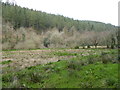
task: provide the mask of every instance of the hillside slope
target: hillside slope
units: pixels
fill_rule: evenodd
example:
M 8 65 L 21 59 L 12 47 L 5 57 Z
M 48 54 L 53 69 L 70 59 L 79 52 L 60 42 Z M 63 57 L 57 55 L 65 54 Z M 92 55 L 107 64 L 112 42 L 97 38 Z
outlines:
M 71 18 L 65 17 L 61 15 L 48 14 L 48 13 L 43 12 L 21 7 L 10 3 L 2 3 L 3 19 L 5 22 L 9 22 L 13 25 L 15 29 L 21 27 L 32 27 L 39 30 L 44 30 L 46 29 L 55 27 L 59 29 L 60 30 L 61 30 L 65 27 L 69 29 L 74 26 L 78 31 L 86 30 L 91 31 L 91 30 L 98 31 L 111 30 L 115 29 L 115 26 L 111 25 L 112 24 L 107 24 L 99 22 L 91 21 L 87 21 L 75 20 Z
M 74 19 L 66 17 L 60 15 L 56 15 L 50 14 L 43 12 L 21 7 L 8 2 L 6 3 L 2 3 L 3 25 L 3 30 L 2 40 L 3 48 L 4 50 L 9 49 L 27 49 L 46 48 L 73 48 L 81 46 L 84 48 L 86 46 L 88 46 L 89 49 L 91 45 L 96 47 L 99 45 L 105 46 L 113 48 L 117 47 L 117 36 L 118 38 L 117 31 L 117 27 L 113 25 L 109 24 L 101 23 L 102 22 L 88 21 L 74 20 Z

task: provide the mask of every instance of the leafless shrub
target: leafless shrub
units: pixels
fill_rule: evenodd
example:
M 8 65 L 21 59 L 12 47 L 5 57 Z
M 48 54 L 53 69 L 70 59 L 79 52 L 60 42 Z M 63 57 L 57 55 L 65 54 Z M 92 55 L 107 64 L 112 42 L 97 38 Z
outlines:
M 94 45 L 96 48 L 99 45 L 111 45 L 111 35 L 115 36 L 112 38 L 116 38 L 115 33 L 110 31 L 108 32 L 102 32 L 88 31 L 80 32 L 74 27 L 76 26 L 69 27 L 71 28 L 64 27 L 62 31 L 60 33 L 59 31 L 56 27 L 52 28 L 50 28 L 43 33 L 37 33 L 39 32 L 31 28 L 26 28 L 20 27 L 19 29 L 15 30 L 14 30 L 13 26 L 8 23 L 3 25 L 2 39 L 3 49 L 26 49 L 43 48 L 67 48 L 65 47 L 71 48 L 75 48 L 76 46 L 80 47 L 81 45 L 84 49 L 86 45 L 89 48 Z M 115 44 L 117 43 L 116 41 Z
M 113 58 L 107 53 L 106 52 L 102 52 L 101 55 L 101 59 L 102 63 L 107 64 L 107 63 L 112 61 Z

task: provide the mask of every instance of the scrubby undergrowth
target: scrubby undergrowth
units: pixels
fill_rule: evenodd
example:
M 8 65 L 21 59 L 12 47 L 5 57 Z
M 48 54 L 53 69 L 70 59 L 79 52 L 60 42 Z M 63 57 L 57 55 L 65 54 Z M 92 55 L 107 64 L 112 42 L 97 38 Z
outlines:
M 9 23 L 3 23 L 2 28 L 2 47 L 3 50 L 14 49 L 32 49 L 49 48 L 72 48 L 79 49 L 80 47 L 85 48 L 86 45 L 88 49 L 89 48 L 93 47 L 97 48 L 97 46 L 102 46 L 104 48 L 113 48 L 117 47 L 117 30 L 101 31 L 102 32 L 92 31 L 81 31 L 81 32 L 77 30 L 74 26 L 69 30 L 68 28 L 63 28 L 63 30 L 59 32 L 59 29 L 55 27 L 51 28 L 47 28 L 49 29 L 41 33 L 40 31 L 36 30 L 31 27 L 25 28 L 26 27 L 21 27 L 15 30 L 11 24 Z
M 3 73 L 3 80 L 2 78 L 3 84 L 3 88 L 11 88 L 15 87 L 24 88 L 117 88 L 118 86 L 118 70 L 117 51 L 115 50 L 104 50 L 94 49 L 96 50 L 89 49 L 89 50 L 85 52 L 86 51 L 79 52 L 80 50 L 75 52 L 74 50 L 66 50 L 62 49 L 64 50 L 57 50 L 52 52 L 46 53 L 52 57 L 69 56 L 73 55 L 71 56 L 73 57 L 67 60 L 59 60 L 56 62 L 49 62 L 46 64 L 31 66 L 21 70 L 15 71 L 15 69 L 12 71 L 5 73 Z M 5 68 L 2 69 L 4 70 L 10 70 L 9 66 Z

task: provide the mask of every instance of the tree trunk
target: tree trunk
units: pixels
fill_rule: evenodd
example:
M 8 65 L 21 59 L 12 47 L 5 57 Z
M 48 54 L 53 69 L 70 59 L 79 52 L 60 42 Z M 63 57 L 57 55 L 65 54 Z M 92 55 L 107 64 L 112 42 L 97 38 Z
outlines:
M 83 49 L 85 49 L 85 46 L 83 46 Z
M 87 48 L 91 48 L 89 44 L 87 47 Z
M 107 48 L 109 48 L 109 45 L 107 45 Z
M 114 49 L 114 45 L 111 45 L 111 49 Z

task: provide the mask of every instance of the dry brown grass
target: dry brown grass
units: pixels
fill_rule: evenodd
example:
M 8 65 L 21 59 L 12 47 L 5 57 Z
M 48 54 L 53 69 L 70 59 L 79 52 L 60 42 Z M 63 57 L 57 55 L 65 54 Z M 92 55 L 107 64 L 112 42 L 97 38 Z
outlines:
M 14 67 L 14 69 L 18 69 L 17 70 L 32 66 L 34 66 L 40 64 L 46 64 L 50 62 L 56 62 L 60 60 L 68 60 L 68 59 L 76 57 L 77 56 L 58 56 L 54 55 L 54 56 L 48 54 L 55 52 L 62 52 L 77 53 L 84 53 L 83 56 L 88 55 L 90 54 L 86 53 L 85 55 L 86 50 L 81 49 L 81 50 L 72 49 L 58 50 L 53 49 L 55 50 L 50 49 L 52 50 L 47 49 L 49 50 L 28 50 L 12 51 L 3 51 L 2 61 L 6 61 L 10 60 L 13 62 L 8 64 L 9 65 L 3 65 L 3 67 L 9 67 L 7 66 L 12 67 Z M 89 50 L 88 51 L 89 53 Z

